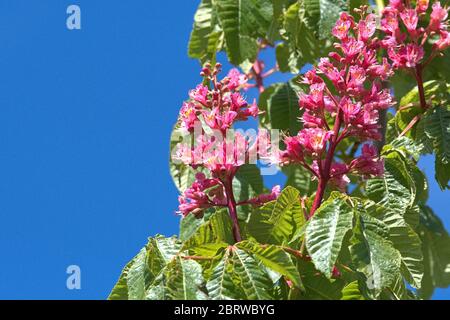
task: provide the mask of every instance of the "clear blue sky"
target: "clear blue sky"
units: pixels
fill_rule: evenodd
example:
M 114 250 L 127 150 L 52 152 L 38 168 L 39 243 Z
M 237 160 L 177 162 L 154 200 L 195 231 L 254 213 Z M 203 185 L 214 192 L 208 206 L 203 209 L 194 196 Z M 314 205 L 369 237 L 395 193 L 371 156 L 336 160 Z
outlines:
M 178 219 L 175 215 L 177 192 L 168 173 L 169 136 L 179 108 L 189 89 L 198 82 L 198 62 L 187 58 L 186 48 L 197 0 L 186 0 L 173 2 L 140 0 L 127 1 L 1 0 L 0 6 L 0 298 L 69 299 L 105 299 L 125 264 L 146 242 L 147 237 L 156 233 L 168 235 L 178 233 Z M 433 181 L 431 191 L 431 204 L 450 228 L 450 216 L 444 202 L 449 193 L 441 193 Z M 82 31 L 69 31 L 66 27 L 66 7 L 71 4 L 79 4 L 82 11 Z M 66 267 L 73 264 L 80 265 L 82 274 L 82 290 L 66 290 Z M 434 175 L 431 160 L 420 163 L 429 175 Z M 449 291 L 440 290 L 436 297 L 450 297 Z

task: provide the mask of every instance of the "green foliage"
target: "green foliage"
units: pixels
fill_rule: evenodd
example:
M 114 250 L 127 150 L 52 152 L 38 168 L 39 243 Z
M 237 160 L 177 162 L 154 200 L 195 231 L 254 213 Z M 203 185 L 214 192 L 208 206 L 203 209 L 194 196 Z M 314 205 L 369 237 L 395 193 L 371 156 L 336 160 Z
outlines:
M 272 244 L 285 244 L 289 243 L 294 233 L 304 225 L 305 221 L 305 217 L 302 210 L 298 191 L 291 187 L 287 187 L 276 200 L 268 203 L 261 207 L 254 210 L 251 216 L 247 227 L 251 236 L 261 243 Z
M 344 200 L 339 197 L 324 202 L 320 208 L 316 212 L 308 225 L 306 232 L 306 246 L 317 269 L 324 273 L 330 279 L 337 258 L 341 249 L 342 243 L 346 233 L 352 229 L 353 219 L 353 208 Z

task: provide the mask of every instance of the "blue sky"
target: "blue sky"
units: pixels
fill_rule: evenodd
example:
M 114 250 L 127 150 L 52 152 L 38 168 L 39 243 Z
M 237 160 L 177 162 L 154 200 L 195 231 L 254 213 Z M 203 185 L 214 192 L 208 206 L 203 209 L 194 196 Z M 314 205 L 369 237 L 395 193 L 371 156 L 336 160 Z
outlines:
M 0 5 L 0 191 L 0 264 L 0 299 L 105 299 L 114 284 L 123 266 L 146 242 L 146 238 L 157 233 L 168 235 L 177 234 L 179 220 L 175 215 L 177 193 L 168 172 L 169 136 L 179 108 L 189 89 L 199 83 L 198 62 L 187 58 L 186 49 L 197 1 L 155 1 L 141 0 L 125 1 L 1 0 Z M 430 203 L 450 228 L 450 219 L 444 200 L 448 193 L 442 193 L 432 180 Z M 66 28 L 66 9 L 71 3 L 80 5 L 82 12 L 82 30 L 70 31 Z M 81 290 L 67 290 L 66 285 L 66 267 L 73 264 L 80 266 L 82 275 Z M 432 159 L 426 159 L 420 163 L 430 177 L 434 174 Z M 436 296 L 440 298 L 450 297 L 449 291 L 439 290 Z

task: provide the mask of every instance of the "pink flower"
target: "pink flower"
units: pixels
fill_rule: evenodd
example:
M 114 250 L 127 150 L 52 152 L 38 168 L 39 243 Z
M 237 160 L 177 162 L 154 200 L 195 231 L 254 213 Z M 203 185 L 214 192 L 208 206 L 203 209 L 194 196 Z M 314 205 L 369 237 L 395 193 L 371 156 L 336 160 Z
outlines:
M 364 42 L 357 40 L 356 39 L 351 37 L 343 41 L 342 45 L 339 45 L 347 61 L 351 61 L 352 60 L 361 53 L 364 47 Z
M 336 23 L 333 29 L 332 30 L 332 34 L 337 38 L 341 40 L 347 38 L 349 31 L 353 26 L 353 17 L 344 12 L 342 12 L 340 18 Z
M 386 7 L 383 11 L 381 22 L 381 28 L 384 32 L 388 34 L 395 35 L 399 30 L 398 15 L 397 10 L 396 10 L 391 7 Z
M 306 111 L 305 111 L 302 117 L 302 122 L 304 123 L 304 127 L 308 128 L 315 127 L 324 127 L 325 123 L 325 120 L 322 118 L 318 116 L 316 116 Z
M 278 184 L 272 188 L 271 193 L 267 194 L 262 194 L 254 198 L 248 200 L 247 203 L 255 206 L 259 206 L 263 205 L 268 202 L 275 200 L 276 200 L 281 193 L 281 188 Z
M 416 9 L 418 13 L 423 13 L 427 11 L 429 4 L 429 0 L 417 0 Z
M 340 163 L 333 163 L 331 166 L 329 176 L 329 182 L 340 191 L 345 192 L 346 187 L 350 182 L 350 180 L 346 174 L 349 170 L 346 164 Z M 320 171 L 318 161 L 313 161 L 312 168 L 316 173 L 316 176 L 320 176 Z M 324 161 L 321 161 L 321 166 L 324 167 Z
M 358 25 L 358 31 L 359 40 L 366 42 L 367 40 L 373 36 L 376 30 L 376 22 L 375 15 L 373 14 L 369 14 L 364 20 L 360 20 L 359 24 Z
M 346 164 L 342 163 L 333 163 L 331 167 L 330 174 L 330 183 L 334 185 L 336 188 L 342 192 L 345 192 L 347 186 L 350 182 L 350 180 L 346 174 L 348 172 L 348 168 Z
M 227 76 L 229 78 L 229 82 L 227 86 L 230 91 L 232 91 L 237 89 L 244 85 L 247 81 L 247 77 L 245 75 L 240 73 L 238 69 L 234 68 L 229 71 L 229 72 Z
M 450 34 L 448 31 L 442 30 L 440 32 L 440 38 L 436 42 L 434 45 L 438 50 L 442 51 L 446 49 L 450 46 Z
M 316 69 L 314 69 L 307 71 L 304 76 L 302 83 L 304 83 L 310 85 L 314 84 L 315 83 L 322 83 L 323 81 L 323 79 L 316 75 Z
M 350 166 L 350 170 L 355 173 L 362 175 L 365 178 L 380 176 L 384 173 L 384 164 L 383 160 L 379 157 L 377 149 L 373 146 L 368 144 L 364 144 L 362 150 L 362 155 L 351 162 Z
M 278 162 L 281 164 L 286 164 L 291 162 L 298 163 L 302 163 L 304 160 L 303 147 L 297 135 L 294 137 L 287 137 L 283 140 L 286 146 L 286 150 L 281 152 L 280 151 Z
M 298 141 L 303 148 L 307 151 L 313 154 L 321 154 L 325 147 L 333 132 L 324 130 L 320 128 L 307 128 L 300 130 L 297 136 Z
M 321 58 L 318 67 L 321 73 L 325 74 L 333 83 L 337 83 L 341 81 L 342 81 L 342 76 L 338 69 L 330 62 L 329 58 Z
M 418 21 L 419 20 L 418 17 L 416 10 L 412 9 L 406 9 L 400 13 L 400 16 L 407 29 L 410 33 L 415 31 L 417 27 Z
M 389 2 L 389 6 L 399 11 L 402 11 L 404 9 L 403 0 L 390 0 Z
M 392 48 L 388 50 L 388 54 L 390 58 L 393 62 L 393 66 L 397 68 L 405 68 L 403 67 L 413 68 L 419 63 L 420 63 L 424 56 L 424 51 L 422 47 L 412 43 L 408 43 L 408 44 L 400 46 L 400 47 L 397 51 Z
M 208 105 L 208 101 L 207 97 L 208 93 L 208 88 L 205 86 L 201 84 L 199 84 L 196 88 L 196 89 L 190 91 L 189 94 L 190 98 L 199 103 L 203 105 L 203 106 L 207 106 Z
M 180 115 L 181 127 L 187 131 L 191 132 L 194 128 L 196 121 L 198 121 L 199 120 L 197 116 L 197 110 L 194 104 L 190 102 L 184 102 L 180 111 Z
M 202 216 L 205 209 L 211 208 L 216 205 L 225 205 L 226 203 L 225 196 L 222 185 L 218 179 L 207 179 L 203 173 L 197 173 L 195 182 L 179 197 L 179 209 L 177 212 L 185 216 L 191 213 L 198 217 Z
M 304 95 L 300 95 L 299 99 L 299 103 L 300 107 L 309 110 L 316 110 L 324 106 L 324 93 L 325 83 L 321 82 L 323 83 L 315 83 L 311 84 L 310 89 L 310 94 L 308 95 L 302 94 Z
M 340 104 L 340 108 L 342 109 L 344 116 L 344 122 L 347 124 L 351 124 L 358 114 L 360 113 L 361 109 L 361 105 L 359 104 L 354 104 L 349 98 L 345 98 L 341 100 Z
M 367 72 L 372 76 L 381 78 L 382 80 L 386 80 L 393 75 L 393 71 L 387 59 L 388 58 L 383 58 L 383 60 L 382 64 L 373 64 L 369 66 L 368 65 Z
M 447 9 L 442 7 L 439 1 L 436 1 L 432 6 L 432 12 L 430 16 L 430 22 L 428 28 L 431 31 L 438 31 L 442 28 L 441 23 L 445 20 L 447 19 L 448 15 Z
M 359 66 L 355 65 L 354 65 L 349 68 L 350 81 L 349 79 L 348 86 L 348 90 L 358 93 L 362 90 L 363 90 L 363 85 L 366 79 L 367 79 L 365 69 Z

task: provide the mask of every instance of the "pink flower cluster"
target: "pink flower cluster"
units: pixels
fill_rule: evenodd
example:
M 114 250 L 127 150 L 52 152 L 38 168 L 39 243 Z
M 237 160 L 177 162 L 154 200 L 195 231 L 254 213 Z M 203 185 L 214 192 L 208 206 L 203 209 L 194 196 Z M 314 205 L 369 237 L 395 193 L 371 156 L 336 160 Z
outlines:
M 179 144 L 173 159 L 190 166 L 195 169 L 202 167 L 207 169 L 212 176 L 208 179 L 204 173 L 197 173 L 195 182 L 179 198 L 179 213 L 185 216 L 190 213 L 200 217 L 206 209 L 213 207 L 228 207 L 236 228 L 236 205 L 261 205 L 269 201 L 276 199 L 280 192 L 279 186 L 274 187 L 270 194 L 265 194 L 236 203 L 233 193 L 232 182 L 237 172 L 242 165 L 256 161 L 256 159 L 249 159 L 252 155 L 257 156 L 257 138 L 253 141 L 238 132 L 234 133 L 231 129 L 235 122 L 257 116 L 259 112 L 256 102 L 250 106 L 238 91 L 246 84 L 247 78 L 236 69 L 231 70 L 226 77 L 218 82 L 217 76 L 221 69 L 220 63 L 213 68 L 209 64 L 204 67 L 201 73 L 205 81 L 189 92 L 190 100 L 184 103 L 180 111 L 179 122 L 182 128 L 189 134 L 194 133 L 194 144 Z
M 387 49 L 388 54 L 395 68 L 415 68 L 418 64 L 423 63 L 425 53 L 423 47 L 427 39 L 437 38 L 434 43 L 432 57 L 436 52 L 444 50 L 450 46 L 450 35 L 447 22 L 448 13 L 448 9 L 442 6 L 439 1 L 434 2 L 430 9 L 430 0 L 417 0 L 414 7 L 412 1 L 394 0 L 390 0 L 389 5 L 383 10 L 381 22 L 381 29 L 386 35 L 381 42 L 382 46 Z
M 179 213 L 185 216 L 190 213 L 194 214 L 196 216 L 201 216 L 205 209 L 215 206 L 224 206 L 227 204 L 226 200 L 226 196 L 222 185 L 218 179 L 207 179 L 204 173 L 197 173 L 195 182 L 193 183 L 191 187 L 184 191 L 183 195 L 179 196 Z
M 388 89 L 383 89 L 381 83 L 392 75 L 392 69 L 386 58 L 379 62 L 377 56 L 380 43 L 374 36 L 376 29 L 375 15 L 367 13 L 361 9 L 361 19 L 357 24 L 353 17 L 343 12 L 331 33 L 340 41 L 334 45 L 339 51 L 330 53 L 329 57 L 320 59 L 319 65 L 305 74 L 304 83 L 309 84 L 309 93 L 300 95 L 299 105 L 303 111 L 302 120 L 304 127 L 296 136 L 284 138 L 286 149 L 280 153 L 278 162 L 282 164 L 298 163 L 306 167 L 320 180 L 332 183 L 342 191 L 350 181 L 346 174 L 351 173 L 367 177 L 377 176 L 383 174 L 383 162 L 379 157 L 376 148 L 369 144 L 365 144 L 362 149 L 362 155 L 348 164 L 333 162 L 334 155 L 337 146 L 343 139 L 353 137 L 360 141 L 377 140 L 381 138 L 378 121 L 379 110 L 386 109 L 393 105 L 394 101 Z
M 220 68 L 213 70 L 208 66 L 202 69 L 202 75 L 211 79 L 214 88 L 210 89 L 206 85 L 200 84 L 194 89 L 189 92 L 190 100 L 184 103 L 180 111 L 180 117 L 182 128 L 192 133 L 196 122 L 203 120 L 209 128 L 224 131 L 231 128 L 233 123 L 240 120 L 247 120 L 249 116 L 257 117 L 259 110 L 255 102 L 251 105 L 249 105 L 238 90 L 245 85 L 247 81 L 247 77 L 239 72 L 237 69 L 232 69 L 226 77 L 220 81 L 217 81 L 217 75 L 220 71 Z

